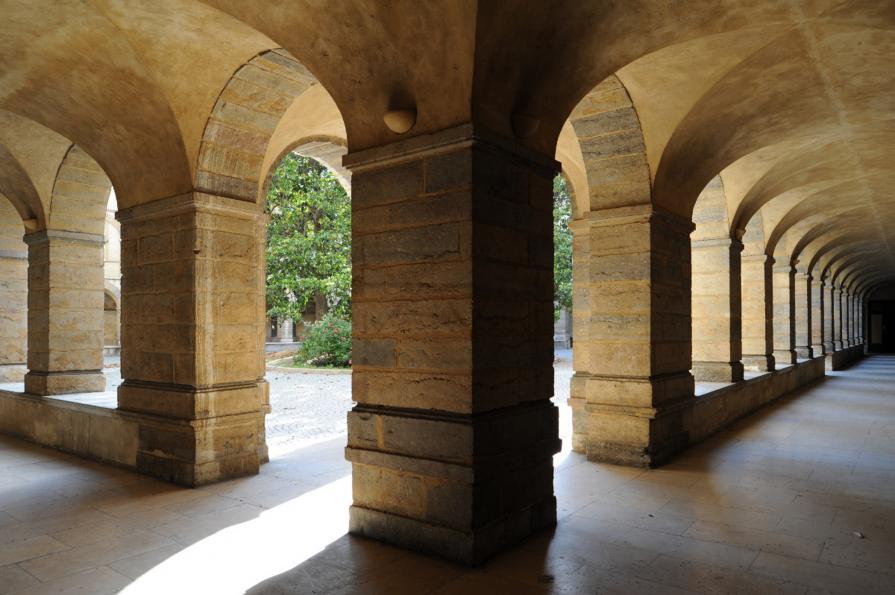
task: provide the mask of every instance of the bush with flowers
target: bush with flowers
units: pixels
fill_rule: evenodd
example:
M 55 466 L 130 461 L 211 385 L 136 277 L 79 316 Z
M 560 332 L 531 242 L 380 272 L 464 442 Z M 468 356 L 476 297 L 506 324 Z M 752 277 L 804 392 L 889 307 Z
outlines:
M 352 332 L 351 322 L 339 318 L 332 313 L 327 313 L 321 320 L 307 326 L 302 346 L 295 358 L 296 365 L 303 365 L 337 367 L 350 367 L 351 363 Z

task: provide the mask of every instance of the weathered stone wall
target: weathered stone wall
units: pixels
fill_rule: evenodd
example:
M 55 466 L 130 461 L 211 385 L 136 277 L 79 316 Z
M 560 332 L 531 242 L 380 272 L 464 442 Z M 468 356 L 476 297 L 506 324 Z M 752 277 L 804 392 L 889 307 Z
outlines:
M 122 229 L 122 374 L 124 381 L 119 390 L 119 408 L 147 415 L 142 423 L 138 469 L 180 483 L 195 485 L 255 472 L 266 455 L 263 424 L 268 401 L 264 372 L 264 253 L 265 219 L 258 205 L 199 193 L 184 195 L 119 212 Z
M 479 562 L 510 543 L 555 522 L 551 456 L 559 449 L 557 410 L 549 401 L 552 391 L 552 181 L 556 164 L 494 141 L 486 141 L 466 127 L 441 132 L 424 147 L 400 144 L 350 156 L 345 160 L 353 175 L 353 398 L 358 404 L 349 415 L 348 459 L 353 463 L 354 501 L 351 511 L 351 531 L 467 562 Z

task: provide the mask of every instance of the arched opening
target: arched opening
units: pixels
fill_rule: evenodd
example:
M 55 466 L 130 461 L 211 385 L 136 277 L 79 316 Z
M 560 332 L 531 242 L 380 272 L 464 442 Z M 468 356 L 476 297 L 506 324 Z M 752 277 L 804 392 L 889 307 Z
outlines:
M 351 387 L 351 229 L 350 174 L 339 168 L 343 146 L 327 142 L 302 142 L 282 156 L 266 180 L 265 210 L 268 216 L 266 254 L 266 357 L 271 409 L 266 418 L 266 436 L 269 456 L 273 459 L 287 455 L 305 446 L 336 439 L 343 443 L 346 432 L 345 418 L 352 405 Z

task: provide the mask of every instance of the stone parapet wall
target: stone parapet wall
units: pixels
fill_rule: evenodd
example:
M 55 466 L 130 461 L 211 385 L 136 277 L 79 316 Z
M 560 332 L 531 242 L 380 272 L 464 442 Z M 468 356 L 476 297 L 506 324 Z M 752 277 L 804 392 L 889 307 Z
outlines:
M 137 457 L 140 427 L 138 417 L 118 410 L 0 390 L 0 433 L 13 436 L 80 456 L 137 470 Z
M 813 358 L 760 376 L 736 383 L 698 397 L 694 402 L 690 413 L 689 432 L 691 444 L 713 434 L 741 417 L 745 416 L 772 401 L 790 392 L 824 377 L 824 358 Z
M 865 355 L 865 345 L 859 344 L 825 355 L 826 369 L 831 371 L 835 371 L 847 368 Z

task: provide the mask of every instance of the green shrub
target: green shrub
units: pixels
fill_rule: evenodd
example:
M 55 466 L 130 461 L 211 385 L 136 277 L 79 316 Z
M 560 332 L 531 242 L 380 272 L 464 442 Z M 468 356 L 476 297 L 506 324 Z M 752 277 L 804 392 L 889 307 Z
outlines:
M 351 355 L 352 335 L 351 322 L 340 319 L 331 313 L 327 313 L 321 320 L 308 326 L 301 349 L 295 357 L 296 365 L 328 366 L 347 367 L 351 365 Z

